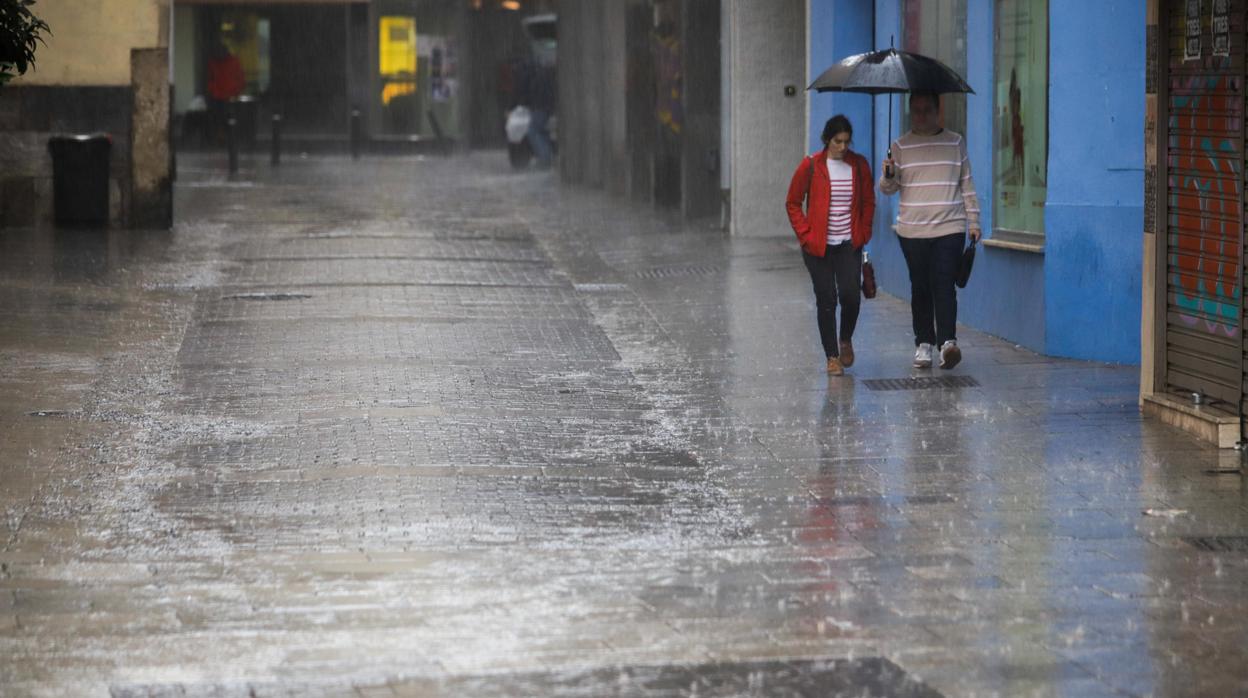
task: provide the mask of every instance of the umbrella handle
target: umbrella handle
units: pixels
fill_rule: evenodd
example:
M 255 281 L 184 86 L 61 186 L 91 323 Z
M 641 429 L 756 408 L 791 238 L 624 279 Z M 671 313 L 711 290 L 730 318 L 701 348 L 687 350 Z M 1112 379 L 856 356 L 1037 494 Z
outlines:
M 889 106 L 888 113 L 888 140 L 887 159 L 892 160 L 891 141 L 892 111 L 892 96 L 890 93 L 887 97 Z M 886 167 L 885 176 L 891 179 L 894 175 L 892 167 Z M 891 47 L 892 40 L 890 36 L 890 45 Z

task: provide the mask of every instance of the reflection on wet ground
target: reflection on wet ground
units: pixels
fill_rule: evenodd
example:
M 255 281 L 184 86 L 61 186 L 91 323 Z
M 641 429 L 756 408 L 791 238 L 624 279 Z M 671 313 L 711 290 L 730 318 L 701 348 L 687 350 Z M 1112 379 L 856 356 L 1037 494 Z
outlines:
M 938 382 L 909 368 L 908 306 L 888 296 L 866 302 L 855 343 L 859 361 L 843 379 L 823 374 L 805 273 L 787 234 L 732 239 L 590 192 L 559 188 L 549 173 L 500 174 L 501 152 L 449 160 L 312 158 L 248 170 L 231 183 L 212 156 L 182 158 L 174 231 L 0 230 L 0 683 L 6 695 L 236 695 L 373 693 L 403 695 L 1228 695 L 1248 692 L 1248 580 L 1248 501 L 1235 454 L 1221 454 L 1138 414 L 1135 368 L 1048 359 L 968 329 L 959 333 L 966 361 Z

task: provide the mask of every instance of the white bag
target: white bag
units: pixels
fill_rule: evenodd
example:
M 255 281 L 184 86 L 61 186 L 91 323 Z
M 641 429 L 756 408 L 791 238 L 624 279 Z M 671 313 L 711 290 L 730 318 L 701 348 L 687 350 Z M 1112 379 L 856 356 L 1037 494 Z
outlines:
M 514 143 L 520 143 L 526 136 L 531 120 L 531 115 L 529 109 L 523 106 L 517 106 L 508 113 L 505 126 L 505 131 L 509 142 Z

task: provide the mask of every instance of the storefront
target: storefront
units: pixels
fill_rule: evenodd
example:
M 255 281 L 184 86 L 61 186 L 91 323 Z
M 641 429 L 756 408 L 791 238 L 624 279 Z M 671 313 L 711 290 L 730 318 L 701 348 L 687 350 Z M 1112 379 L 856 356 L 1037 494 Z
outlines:
M 1246 0 L 1150 0 L 1150 44 L 1146 140 L 1148 168 L 1145 226 L 1148 245 L 1145 267 L 1145 355 L 1141 393 L 1145 409 L 1225 447 L 1243 439 L 1246 361 L 1244 337 L 1244 164 L 1245 36 Z
M 811 0 L 808 75 L 817 75 L 843 57 L 890 46 L 935 57 L 963 75 L 975 93 L 942 96 L 942 126 L 964 134 L 985 236 L 970 286 L 959 294 L 959 321 L 1047 355 L 1130 364 L 1140 361 L 1141 286 L 1144 152 L 1139 135 L 1144 124 L 1145 8 L 1141 0 L 1104 0 L 1076 5 L 1040 0 Z M 878 167 L 893 138 L 909 128 L 906 97 L 828 93 L 811 95 L 806 144 L 814 150 L 824 121 L 835 113 L 846 113 L 855 121 L 854 146 Z M 909 292 L 909 279 L 893 226 L 897 213 L 897 197 L 878 197 L 872 253 L 882 289 L 905 298 Z
M 248 122 L 254 117 L 261 140 L 271 114 L 281 114 L 284 135 L 305 142 L 344 142 L 351 134 L 352 113 L 358 109 L 364 133 L 371 141 L 457 138 L 461 132 L 460 37 L 466 5 L 428 0 L 264 0 L 176 0 L 174 37 L 175 112 L 184 144 L 211 143 L 211 113 L 220 98 L 209 91 L 215 61 L 226 53 L 241 65 L 245 85 L 240 95 Z

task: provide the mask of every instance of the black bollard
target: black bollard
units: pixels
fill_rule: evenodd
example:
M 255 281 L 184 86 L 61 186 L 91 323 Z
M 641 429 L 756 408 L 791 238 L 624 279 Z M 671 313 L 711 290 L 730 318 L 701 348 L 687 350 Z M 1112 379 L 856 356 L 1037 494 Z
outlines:
M 353 159 L 359 159 L 362 137 L 361 111 L 357 108 L 353 108 L 351 112 L 350 135 L 350 142 L 351 152 Z
M 233 175 L 238 172 L 238 149 L 236 129 L 237 121 L 235 117 L 231 115 L 227 120 L 227 141 L 229 174 Z
M 272 128 L 271 145 L 271 165 L 276 166 L 280 164 L 281 144 L 281 114 L 274 113 L 271 119 Z

